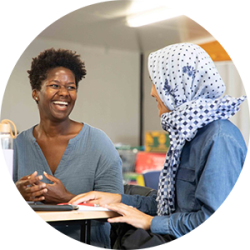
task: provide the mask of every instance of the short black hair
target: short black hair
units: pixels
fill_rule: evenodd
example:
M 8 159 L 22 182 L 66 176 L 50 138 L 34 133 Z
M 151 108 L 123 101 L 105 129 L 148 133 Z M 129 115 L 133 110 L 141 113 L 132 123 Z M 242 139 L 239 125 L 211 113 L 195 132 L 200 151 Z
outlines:
M 48 70 L 58 67 L 64 67 L 71 70 L 75 77 L 76 86 L 78 89 L 78 83 L 86 74 L 85 65 L 83 61 L 81 61 L 80 57 L 81 56 L 70 50 L 60 49 L 56 50 L 53 48 L 46 50 L 42 52 L 36 57 L 32 58 L 31 69 L 27 71 L 29 75 L 30 82 L 32 89 L 40 90 L 41 88 L 42 81 L 46 79 Z

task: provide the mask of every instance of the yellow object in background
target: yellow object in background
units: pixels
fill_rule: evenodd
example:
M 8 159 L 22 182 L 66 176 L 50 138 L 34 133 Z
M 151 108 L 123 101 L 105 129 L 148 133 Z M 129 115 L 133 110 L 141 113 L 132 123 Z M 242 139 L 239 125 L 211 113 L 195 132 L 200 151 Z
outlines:
M 169 136 L 165 131 L 147 131 L 145 134 L 145 151 L 148 152 L 162 152 L 166 153 L 167 152 L 170 145 Z
M 133 172 L 128 172 L 123 174 L 123 178 L 124 184 L 136 185 L 145 186 L 144 182 L 144 178 L 142 174 L 140 174 Z
M 137 179 L 137 184 L 141 186 L 145 186 L 143 174 L 142 176 L 141 174 L 137 176 L 136 181 Z

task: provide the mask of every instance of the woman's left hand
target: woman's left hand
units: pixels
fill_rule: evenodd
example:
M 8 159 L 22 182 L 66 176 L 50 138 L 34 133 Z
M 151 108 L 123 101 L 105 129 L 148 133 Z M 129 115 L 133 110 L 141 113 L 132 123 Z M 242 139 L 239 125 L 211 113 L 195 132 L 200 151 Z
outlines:
M 145 230 L 149 230 L 151 225 L 151 220 L 152 222 L 153 217 L 146 214 L 133 207 L 125 205 L 126 204 L 120 203 L 116 203 L 114 204 L 109 204 L 105 205 L 105 207 L 122 215 L 122 216 L 111 218 L 108 219 L 108 222 L 113 223 L 126 223 L 131 225 L 137 228 L 141 228 Z
M 51 184 L 46 184 L 47 192 L 44 196 L 45 198 L 45 203 L 55 204 L 62 203 L 66 203 L 74 197 L 75 197 L 75 195 L 70 193 L 64 186 L 62 182 L 57 178 L 44 172 L 44 176 L 53 183 Z

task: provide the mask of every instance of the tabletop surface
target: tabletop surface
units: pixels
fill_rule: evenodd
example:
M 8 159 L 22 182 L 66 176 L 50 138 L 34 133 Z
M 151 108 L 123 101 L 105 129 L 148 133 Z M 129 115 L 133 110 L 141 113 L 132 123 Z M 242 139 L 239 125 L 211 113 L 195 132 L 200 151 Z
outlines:
M 118 216 L 119 215 L 115 212 L 111 211 L 79 211 L 75 210 L 77 211 L 59 211 L 61 212 L 53 211 L 38 211 L 35 213 L 41 217 L 41 218 L 47 222 L 59 221 L 78 220 L 98 219 L 114 217 Z

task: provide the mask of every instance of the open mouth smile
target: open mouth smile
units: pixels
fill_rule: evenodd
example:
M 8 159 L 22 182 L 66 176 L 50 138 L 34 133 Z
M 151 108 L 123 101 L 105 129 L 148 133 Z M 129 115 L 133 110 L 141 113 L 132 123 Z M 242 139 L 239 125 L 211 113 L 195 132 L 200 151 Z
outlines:
M 60 101 L 54 101 L 53 103 L 56 105 L 64 106 L 68 106 L 68 102 Z
M 69 104 L 68 102 L 62 101 L 53 101 L 53 104 L 55 108 L 59 111 L 65 111 L 67 108 Z

